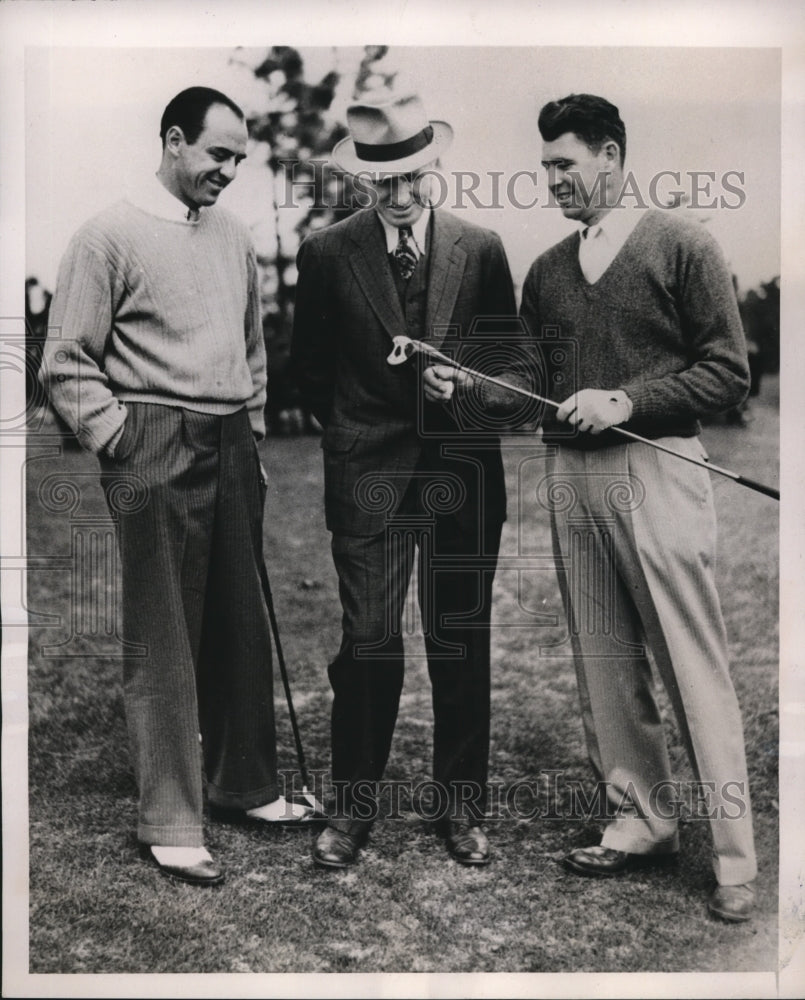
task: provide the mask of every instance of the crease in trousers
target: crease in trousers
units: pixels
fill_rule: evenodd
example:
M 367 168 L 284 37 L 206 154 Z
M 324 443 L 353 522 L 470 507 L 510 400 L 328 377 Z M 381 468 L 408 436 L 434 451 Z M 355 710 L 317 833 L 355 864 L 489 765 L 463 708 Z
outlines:
M 740 884 L 754 880 L 757 871 L 741 713 L 729 670 L 727 638 L 715 581 L 716 519 L 709 473 L 641 443 L 587 451 L 561 447 L 549 458 L 546 482 L 555 552 L 573 652 L 587 746 L 596 779 L 605 783 L 609 804 L 620 814 L 605 826 L 602 846 L 631 853 L 662 854 L 678 851 L 678 819 L 663 721 L 655 698 L 651 661 L 667 690 L 697 783 L 707 791 L 708 820 L 713 842 L 712 864 L 718 884 Z M 706 456 L 698 438 L 662 438 L 666 446 L 697 458 Z
M 418 594 L 432 693 L 433 717 L 433 780 L 438 789 L 432 804 L 433 819 L 461 818 L 482 819 L 486 807 L 490 732 L 490 624 L 492 589 L 502 525 L 479 516 L 469 526 L 455 513 L 429 513 L 423 497 L 440 475 L 422 464 L 384 532 L 371 536 L 333 535 L 332 548 L 343 612 L 341 649 L 328 669 L 332 690 L 332 772 L 338 803 L 329 825 L 354 834 L 377 818 L 372 790 L 382 778 L 390 753 L 404 679 L 403 611 L 414 562 L 418 560 Z

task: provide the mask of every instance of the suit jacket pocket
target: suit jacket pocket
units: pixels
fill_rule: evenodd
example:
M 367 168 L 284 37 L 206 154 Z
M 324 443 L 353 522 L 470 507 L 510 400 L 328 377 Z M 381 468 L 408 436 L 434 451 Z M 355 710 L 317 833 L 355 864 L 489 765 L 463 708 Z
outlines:
M 352 451 L 362 432 L 360 428 L 346 426 L 334 424 L 329 424 L 322 438 L 321 446 L 325 452 L 340 454 L 346 454 Z

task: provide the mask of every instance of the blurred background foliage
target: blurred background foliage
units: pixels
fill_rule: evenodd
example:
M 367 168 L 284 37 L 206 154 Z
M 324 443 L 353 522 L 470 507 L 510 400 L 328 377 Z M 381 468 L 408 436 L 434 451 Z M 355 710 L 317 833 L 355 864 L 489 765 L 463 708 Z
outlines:
M 343 74 L 332 68 L 318 81 L 306 80 L 304 63 L 296 48 L 276 45 L 269 50 L 264 60 L 254 67 L 254 75 L 267 85 L 268 107 L 248 119 L 250 137 L 262 148 L 271 177 L 274 244 L 259 248 L 258 257 L 262 280 L 261 286 L 270 386 L 266 417 L 270 433 L 287 433 L 314 429 L 314 420 L 301 409 L 292 380 L 287 376 L 296 286 L 296 256 L 300 243 L 311 230 L 322 228 L 348 216 L 354 209 L 350 177 L 334 169 L 328 159 L 334 144 L 347 135 L 346 125 L 328 114 Z M 352 96 L 392 83 L 394 72 L 383 72 L 380 65 L 388 52 L 388 46 L 366 46 L 355 75 Z M 290 229 L 283 217 L 293 219 Z

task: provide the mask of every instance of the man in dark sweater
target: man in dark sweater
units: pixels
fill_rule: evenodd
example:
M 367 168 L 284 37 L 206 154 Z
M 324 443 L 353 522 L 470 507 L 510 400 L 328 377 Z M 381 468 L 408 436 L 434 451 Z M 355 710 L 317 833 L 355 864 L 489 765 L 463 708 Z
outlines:
M 434 711 L 433 818 L 439 818 L 450 855 L 464 865 L 484 865 L 490 860 L 487 839 L 480 825 L 485 808 L 490 715 L 489 627 L 492 586 L 505 507 L 505 487 L 498 437 L 483 427 L 475 434 L 454 405 L 429 405 L 414 367 L 387 364 L 395 335 L 424 339 L 447 351 L 467 344 L 477 317 L 517 317 L 506 256 L 497 235 L 429 206 L 427 190 L 433 164 L 450 143 L 452 131 L 446 123 L 428 120 L 416 94 L 382 92 L 370 96 L 348 109 L 349 136 L 332 151 L 337 164 L 366 183 L 372 206 L 306 238 L 300 250 L 292 359 L 303 396 L 323 426 L 325 509 L 343 609 L 343 640 L 328 672 L 334 695 L 332 715 L 332 773 L 338 793 L 335 811 L 315 847 L 314 860 L 321 867 L 339 869 L 354 863 L 376 813 L 376 792 L 388 759 L 403 681 L 404 662 L 402 613 L 417 549 L 419 593 Z
M 548 408 L 542 423 L 543 440 L 552 447 L 538 498 L 550 511 L 555 556 L 575 664 L 588 749 L 608 821 L 601 844 L 572 851 L 563 860 L 569 870 L 580 875 L 612 876 L 643 864 L 664 862 L 677 854 L 680 789 L 672 781 L 662 719 L 654 697 L 649 656 L 653 660 L 671 698 L 697 779 L 693 789 L 704 793 L 714 843 L 713 862 L 717 885 L 709 901 L 710 912 L 728 921 L 745 921 L 753 912 L 756 866 L 741 718 L 729 672 L 725 630 L 714 579 L 715 516 L 708 472 L 610 429 L 618 425 L 700 461 L 706 455 L 698 437 L 700 417 L 730 409 L 745 397 L 749 384 L 746 348 L 731 279 L 719 248 L 703 227 L 659 211 L 638 211 L 623 206 L 626 134 L 616 107 L 598 96 L 573 95 L 543 108 L 539 121 L 550 191 L 565 216 L 586 227 L 539 256 L 524 281 L 521 317 L 542 354 L 546 384 L 539 391 L 562 402 L 558 409 Z M 436 374 L 443 380 L 458 381 L 451 369 L 437 365 Z
M 730 409 L 744 398 L 749 384 L 745 343 L 731 279 L 719 248 L 702 226 L 658 210 L 636 211 L 621 204 L 626 134 L 616 107 L 598 96 L 572 95 L 542 108 L 539 124 L 550 191 L 566 217 L 586 227 L 538 257 L 524 284 L 521 317 L 544 350 L 557 335 L 570 345 L 563 351 L 545 351 L 550 384 L 575 389 L 543 422 L 544 441 L 555 446 L 544 487 L 575 661 L 588 749 L 596 777 L 606 789 L 608 823 L 600 845 L 574 850 L 563 859 L 568 870 L 583 875 L 615 875 L 641 864 L 669 860 L 678 850 L 679 791 L 672 782 L 662 719 L 653 694 L 649 656 L 668 690 L 700 789 L 706 791 L 717 885 L 708 902 L 710 912 L 728 921 L 746 921 L 753 911 L 756 868 L 741 716 L 729 672 L 725 630 L 714 579 L 715 517 L 709 474 L 702 469 L 608 430 L 619 425 L 693 457 L 703 457 L 698 418 Z

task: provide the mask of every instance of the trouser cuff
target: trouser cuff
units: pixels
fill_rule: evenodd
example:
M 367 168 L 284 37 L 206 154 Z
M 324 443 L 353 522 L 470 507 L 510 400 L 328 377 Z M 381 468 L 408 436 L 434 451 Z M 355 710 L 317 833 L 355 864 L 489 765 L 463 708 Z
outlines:
M 360 835 L 369 829 L 372 825 L 371 821 L 363 820 L 342 816 L 328 817 L 327 825 L 341 832 L 354 836 Z
M 152 846 L 204 847 L 203 828 L 199 825 L 172 826 L 164 825 L 156 826 L 154 825 L 138 824 L 137 836 L 140 843 Z
M 256 790 L 233 792 L 208 783 L 207 790 L 208 799 L 211 805 L 227 809 L 247 810 L 266 805 L 277 800 L 280 795 L 279 784 L 275 781 Z
M 755 859 L 720 859 L 717 855 L 713 856 L 713 864 L 716 880 L 719 885 L 741 885 L 754 881 L 757 875 L 757 867 Z
M 635 854 L 650 855 L 665 855 L 674 854 L 679 851 L 679 841 L 678 834 L 674 834 L 666 839 L 659 841 L 653 839 L 644 832 L 638 829 L 631 830 L 617 827 L 613 825 L 606 829 L 601 840 L 601 846 L 607 848 Z

